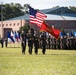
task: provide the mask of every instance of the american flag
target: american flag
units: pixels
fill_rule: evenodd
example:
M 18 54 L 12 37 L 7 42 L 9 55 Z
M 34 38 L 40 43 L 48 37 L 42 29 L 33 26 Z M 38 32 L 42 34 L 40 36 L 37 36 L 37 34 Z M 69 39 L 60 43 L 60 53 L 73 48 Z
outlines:
M 47 17 L 46 15 L 38 11 L 33 9 L 34 8 L 29 7 L 30 17 L 30 23 L 33 24 L 37 24 L 37 26 L 41 27 L 42 24 L 44 19 Z

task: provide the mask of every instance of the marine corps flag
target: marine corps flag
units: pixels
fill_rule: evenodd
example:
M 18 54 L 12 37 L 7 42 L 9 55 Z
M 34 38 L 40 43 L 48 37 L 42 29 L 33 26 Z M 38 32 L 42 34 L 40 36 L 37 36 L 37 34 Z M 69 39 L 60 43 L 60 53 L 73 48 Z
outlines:
M 43 22 L 41 27 L 40 30 L 40 31 L 44 31 L 49 33 L 57 39 L 58 39 L 60 34 L 60 30 L 53 28 L 49 27 L 45 22 Z

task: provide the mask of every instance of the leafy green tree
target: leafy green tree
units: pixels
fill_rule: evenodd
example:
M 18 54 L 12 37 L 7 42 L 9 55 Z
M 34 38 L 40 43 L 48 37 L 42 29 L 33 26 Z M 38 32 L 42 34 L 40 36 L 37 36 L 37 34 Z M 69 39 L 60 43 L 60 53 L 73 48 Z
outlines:
M 20 8 L 18 9 L 22 9 L 24 8 L 20 5 L 22 4 L 16 3 L 15 2 L 15 7 Z
M 1 21 L 1 15 L 2 15 L 3 18 L 3 20 L 5 19 L 3 11 L 5 10 L 5 8 L 3 4 L 0 4 L 0 21 Z M 1 14 L 2 13 L 2 14 Z
M 25 14 L 28 14 L 29 12 L 29 4 L 24 4 L 23 8 L 24 6 L 24 10 Z
M 69 6 L 70 9 L 74 11 L 76 11 L 76 7 L 74 6 Z
M 27 23 L 23 26 L 19 28 L 21 29 L 19 31 L 21 32 L 23 30 L 27 33 L 29 29 L 30 31 L 30 25 L 31 24 Z
M 4 16 L 3 20 L 4 20 L 16 17 L 24 15 L 24 12 L 20 9 L 22 9 L 22 6 L 20 4 L 16 3 L 17 4 L 12 3 L 10 4 L 6 4 L 2 6 L 6 9 L 3 10 L 3 18 Z M 0 18 L 1 16 L 1 9 L 0 10 Z M 1 8 L 1 4 L 0 7 Z

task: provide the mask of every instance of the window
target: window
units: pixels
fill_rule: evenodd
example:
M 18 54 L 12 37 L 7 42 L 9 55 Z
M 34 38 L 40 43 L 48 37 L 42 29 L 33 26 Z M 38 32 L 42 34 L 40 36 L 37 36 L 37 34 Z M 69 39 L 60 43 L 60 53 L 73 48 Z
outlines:
M 57 26 L 61 26 L 61 24 L 62 23 L 58 22 L 54 25 Z
M 12 25 L 15 26 L 15 23 Z
M 19 23 L 17 23 L 17 26 L 19 26 Z
M 8 24 L 5 25 L 8 26 Z
M 11 23 L 10 26 L 12 25 Z
M 70 22 L 69 24 L 70 26 L 74 26 L 76 24 L 74 22 Z
M 1 25 L 4 26 L 4 25 L 5 24 Z

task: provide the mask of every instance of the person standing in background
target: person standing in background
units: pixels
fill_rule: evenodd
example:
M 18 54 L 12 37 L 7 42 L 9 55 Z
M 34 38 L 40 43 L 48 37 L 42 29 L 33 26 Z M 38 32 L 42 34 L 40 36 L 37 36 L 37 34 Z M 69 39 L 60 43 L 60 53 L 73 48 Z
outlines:
M 5 39 L 5 47 L 7 47 L 8 43 L 8 39 L 6 37 Z
M 0 37 L 0 41 L 2 49 L 4 46 L 4 39 Z

